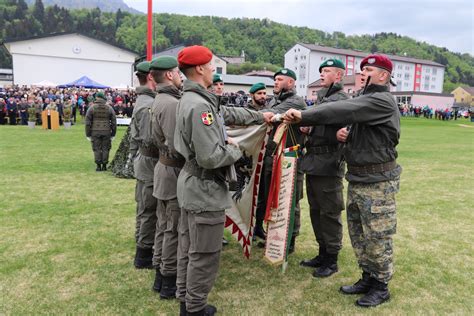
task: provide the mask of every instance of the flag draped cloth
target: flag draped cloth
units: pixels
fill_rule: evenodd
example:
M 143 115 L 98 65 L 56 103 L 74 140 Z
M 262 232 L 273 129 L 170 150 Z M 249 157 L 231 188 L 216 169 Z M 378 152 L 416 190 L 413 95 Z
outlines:
M 242 158 L 235 164 L 237 175 L 237 184 L 230 188 L 233 200 L 233 204 L 232 208 L 226 210 L 226 219 L 225 226 L 232 234 L 242 246 L 244 254 L 247 258 L 250 256 L 255 213 L 258 199 L 258 194 L 260 178 L 265 150 L 265 146 L 268 139 L 268 134 L 271 128 L 264 124 L 259 126 L 237 127 L 228 127 L 227 132 L 228 136 L 236 140 L 244 154 Z

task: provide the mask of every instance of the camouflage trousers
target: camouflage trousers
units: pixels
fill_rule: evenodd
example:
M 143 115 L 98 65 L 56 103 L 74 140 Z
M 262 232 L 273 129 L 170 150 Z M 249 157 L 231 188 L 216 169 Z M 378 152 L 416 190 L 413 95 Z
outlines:
M 393 246 L 392 237 L 396 232 L 396 208 L 395 195 L 399 190 L 399 179 L 375 183 L 349 183 L 347 201 L 347 216 L 348 228 L 352 246 L 355 252 L 359 265 L 363 271 L 369 273 L 371 277 L 381 282 L 387 283 L 392 278 L 393 272 Z

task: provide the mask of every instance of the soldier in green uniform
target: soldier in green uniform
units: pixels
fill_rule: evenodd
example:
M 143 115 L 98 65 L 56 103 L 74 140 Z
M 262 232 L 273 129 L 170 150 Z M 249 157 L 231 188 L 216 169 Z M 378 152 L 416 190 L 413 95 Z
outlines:
M 296 84 L 296 74 L 291 69 L 283 68 L 274 73 L 275 86 L 274 89 L 274 98 L 271 100 L 266 108 L 261 111 L 266 112 L 271 112 L 275 114 L 282 114 L 291 109 L 305 110 L 306 106 L 304 99 L 296 94 L 295 88 Z M 256 216 L 256 223 L 254 231 L 254 235 L 263 239 L 266 237 L 263 228 L 263 223 L 270 186 L 273 161 L 273 153 L 275 148 L 275 144 L 269 140 L 265 154 L 263 166 L 261 174 Z M 295 218 L 292 238 L 289 249 L 289 253 L 293 253 L 295 249 L 295 242 L 296 238 L 299 234 L 300 224 L 300 206 L 299 201 L 303 196 L 303 181 L 304 175 L 298 163 L 296 191 L 297 197 L 297 201 L 295 211 Z M 299 129 L 291 126 L 289 132 L 287 139 L 286 146 L 302 145 L 304 141 L 304 136 Z M 273 139 L 275 128 L 270 135 L 270 140 Z
M 355 302 L 359 305 L 366 307 L 379 305 L 390 298 L 388 284 L 393 274 L 393 252 L 392 237 L 396 231 L 396 212 L 395 195 L 399 190 L 399 180 L 402 169 L 396 162 L 397 154 L 396 146 L 399 142 L 400 132 L 400 116 L 396 100 L 389 91 L 390 76 L 393 66 L 391 61 L 386 55 L 368 55 L 361 63 L 361 78 L 365 93 L 356 98 L 338 101 L 316 107 L 307 111 L 289 110 L 285 115 L 285 123 L 299 123 L 303 125 L 352 124 L 349 135 L 338 133 L 338 139 L 348 142 L 343 150 L 348 169 L 346 177 L 349 183 L 347 202 L 347 215 L 349 235 L 359 264 L 363 272 L 362 278 L 353 285 L 343 286 L 339 289 L 345 294 L 366 294 Z
M 221 74 L 214 74 L 213 76 L 213 80 L 212 89 L 211 89 L 213 93 L 219 96 L 222 96 L 224 92 L 224 82 L 222 78 Z
M 150 69 L 150 63 L 146 61 L 138 64 L 136 75 L 141 85 L 136 89 L 137 97 L 131 121 L 130 140 L 130 155 L 133 160 L 134 170 L 134 174 L 137 181 L 135 195 L 137 203 L 136 228 L 136 253 L 134 262 L 135 268 L 152 268 L 153 247 L 155 239 L 156 215 L 156 199 L 153 195 L 153 183 L 154 169 L 159 157 L 159 150 L 152 144 L 150 135 L 151 109 L 156 94 L 155 90 L 156 84 L 149 73 Z
M 177 254 L 178 240 L 178 233 L 177 229 L 181 210 L 178 205 L 176 190 L 178 175 L 184 163 L 184 158 L 174 149 L 174 134 L 176 122 L 176 110 L 181 94 L 182 80 L 177 61 L 175 57 L 167 56 L 161 56 L 152 61 L 150 67 L 152 76 L 157 84 L 157 94 L 152 106 L 151 121 L 151 135 L 153 144 L 159 149 L 160 157 L 154 169 L 154 178 L 153 195 L 157 200 L 156 214 L 157 218 L 154 249 L 153 264 L 156 269 L 155 281 L 152 288 L 160 294 L 160 298 L 167 299 L 176 297 Z
M 178 105 L 174 144 L 176 149 L 185 159 L 185 163 L 179 175 L 177 185 L 177 194 L 179 205 L 182 208 L 179 229 L 177 296 L 180 301 L 180 315 L 215 315 L 216 307 L 207 304 L 207 297 L 216 279 L 219 263 L 225 218 L 225 209 L 231 207 L 231 199 L 225 178 L 226 170 L 242 156 L 238 146 L 232 139 L 225 137 L 224 124 L 245 125 L 268 122 L 273 115 L 269 113 L 265 114 L 240 108 L 230 108 L 219 105 L 217 96 L 206 90 L 212 83 L 212 75 L 215 67 L 211 64 L 212 53 L 208 48 L 201 46 L 191 46 L 180 51 L 178 55 L 179 67 L 187 78 L 184 83 L 184 93 Z
M 249 92 L 251 98 L 250 102 L 247 105 L 248 108 L 257 111 L 259 111 L 264 109 L 267 108 L 267 102 L 266 85 L 263 83 L 257 83 L 253 85 L 250 87 Z
M 336 138 L 336 133 L 344 125 L 320 125 L 310 128 L 304 127 L 300 128 L 309 133 L 305 146 L 306 152 L 301 162 L 301 167 L 306 176 L 306 182 L 307 196 L 310 207 L 310 216 L 314 234 L 319 247 L 319 254 L 311 259 L 303 260 L 299 265 L 316 268 L 312 276 L 317 277 L 327 277 L 338 271 L 337 260 L 339 252 L 342 246 L 342 228 L 341 213 L 344 207 L 342 178 L 344 174 L 344 166 L 341 162 L 341 153 L 342 147 Z M 324 88 L 318 91 L 318 97 L 315 106 L 349 98 L 343 90 L 343 77 L 346 66 L 338 59 L 328 59 L 319 66 L 321 84 Z
M 111 143 L 116 133 L 116 118 L 115 113 L 111 106 L 106 103 L 106 98 L 103 92 L 97 92 L 92 106 L 87 110 L 85 121 L 85 131 L 87 139 L 92 142 L 92 147 L 94 154 L 95 162 L 97 166 L 96 171 L 103 171 L 107 170 L 107 165 L 109 156 L 109 152 L 111 148 Z

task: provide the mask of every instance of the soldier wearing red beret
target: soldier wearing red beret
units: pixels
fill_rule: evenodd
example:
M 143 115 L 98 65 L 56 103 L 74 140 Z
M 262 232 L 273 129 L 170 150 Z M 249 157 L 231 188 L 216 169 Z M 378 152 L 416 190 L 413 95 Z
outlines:
M 180 301 L 180 315 L 213 315 L 217 310 L 213 305 L 207 305 L 207 297 L 213 286 L 218 270 L 225 219 L 225 209 L 231 207 L 231 200 L 226 179 L 226 170 L 242 156 L 239 145 L 225 135 L 224 124 L 240 125 L 261 124 L 265 121 L 269 122 L 273 115 L 269 113 L 264 114 L 246 109 L 220 106 L 218 97 L 206 89 L 213 84 L 212 52 L 208 48 L 201 46 L 191 46 L 179 51 L 178 60 L 180 69 L 188 79 L 184 81 L 183 95 L 178 105 L 174 143 L 176 149 L 185 159 L 185 163 L 178 177 L 177 186 L 177 195 L 181 213 L 179 228 L 178 248 L 177 297 Z
M 354 284 L 340 287 L 340 291 L 345 294 L 365 294 L 356 301 L 357 305 L 364 307 L 376 306 L 390 299 L 388 284 L 393 274 L 393 252 L 392 237 L 396 231 L 396 212 L 395 195 L 399 190 L 399 180 L 402 169 L 396 160 L 398 154 L 396 148 L 399 142 L 400 132 L 400 115 L 395 99 L 389 90 L 393 65 L 388 56 L 376 54 L 368 56 L 361 61 L 361 78 L 364 89 L 361 95 L 353 99 L 338 101 L 316 107 L 306 111 L 289 110 L 285 115 L 285 122 L 290 123 L 300 123 L 305 126 L 310 125 L 341 124 L 345 125 L 352 124 L 349 132 L 343 130 L 338 132 L 338 139 L 346 143 L 343 152 L 347 165 L 346 179 L 349 183 L 346 209 L 349 233 L 359 266 L 362 270 L 362 278 Z

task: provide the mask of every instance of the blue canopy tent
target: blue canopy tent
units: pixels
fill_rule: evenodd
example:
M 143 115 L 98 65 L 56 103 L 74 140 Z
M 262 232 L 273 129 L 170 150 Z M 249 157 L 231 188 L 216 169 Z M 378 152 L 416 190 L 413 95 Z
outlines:
M 111 88 L 108 86 L 103 85 L 99 83 L 98 83 L 86 76 L 82 76 L 82 77 L 72 82 L 60 85 L 58 87 L 62 88 L 73 87 L 82 87 L 92 89 L 90 88 L 101 89 Z

